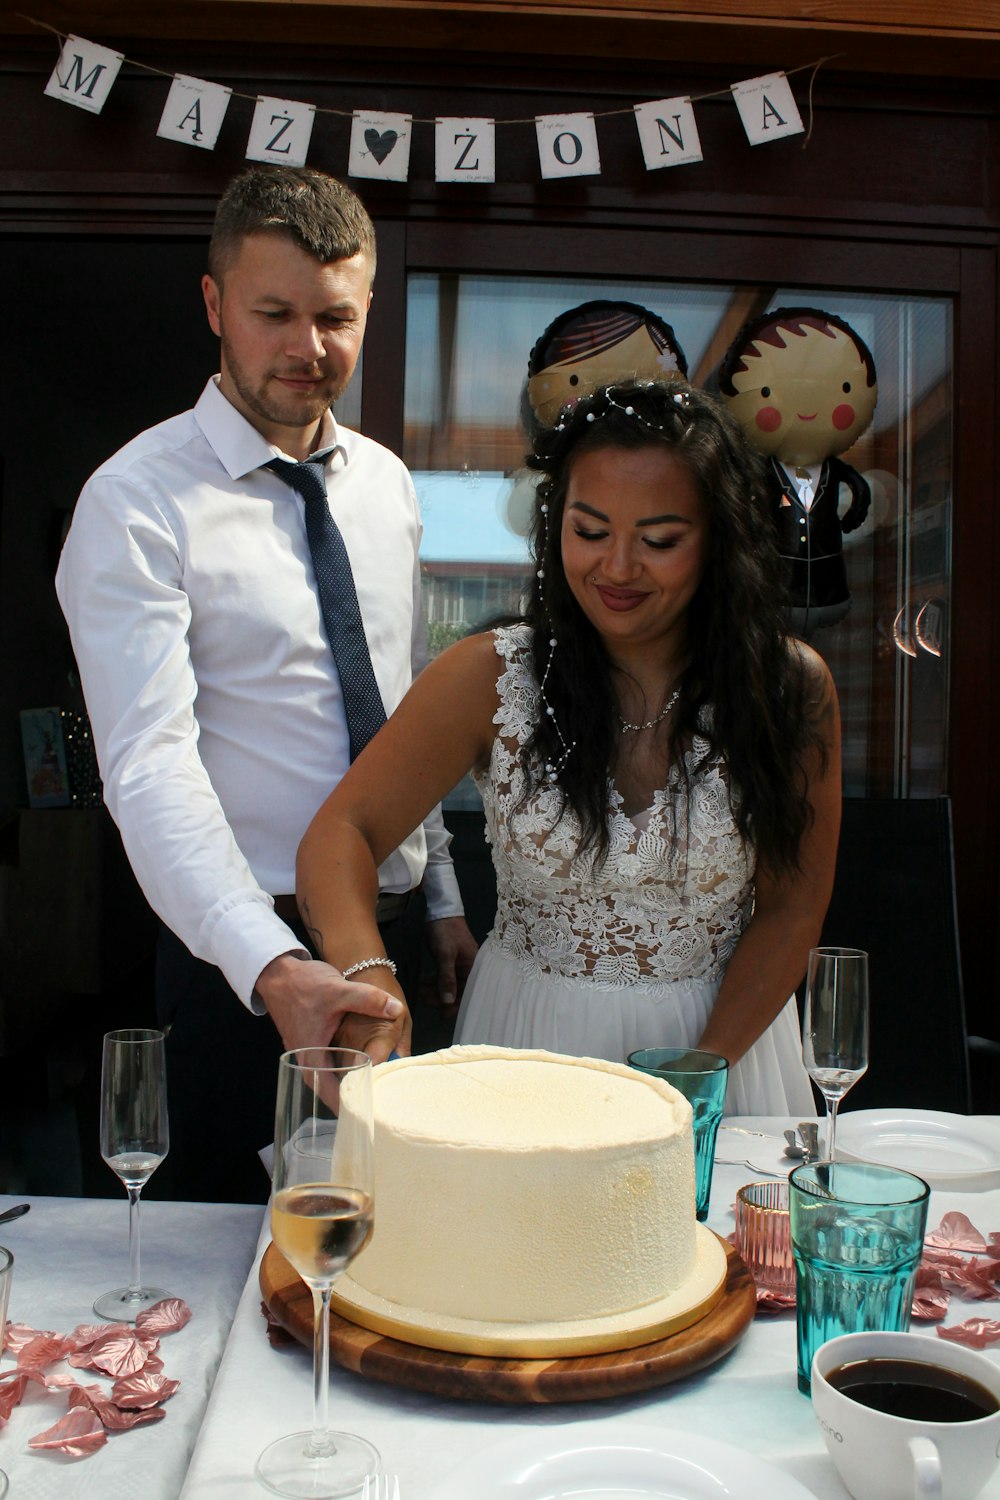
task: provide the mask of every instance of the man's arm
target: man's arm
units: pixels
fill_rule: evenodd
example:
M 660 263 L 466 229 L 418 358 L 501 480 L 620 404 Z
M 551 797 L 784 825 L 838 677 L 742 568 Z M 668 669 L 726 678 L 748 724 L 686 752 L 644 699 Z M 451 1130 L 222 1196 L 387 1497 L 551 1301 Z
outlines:
M 138 487 L 116 476 L 99 476 L 84 488 L 61 559 L 56 583 L 80 671 L 108 805 L 137 878 L 152 908 L 196 956 L 219 965 L 242 1002 L 259 1010 L 252 998 L 257 979 L 274 958 L 301 949 L 292 931 L 274 914 L 270 898 L 260 889 L 234 837 L 199 754 L 195 704 L 198 688 L 187 643 L 192 611 L 184 589 L 180 540 L 155 500 Z

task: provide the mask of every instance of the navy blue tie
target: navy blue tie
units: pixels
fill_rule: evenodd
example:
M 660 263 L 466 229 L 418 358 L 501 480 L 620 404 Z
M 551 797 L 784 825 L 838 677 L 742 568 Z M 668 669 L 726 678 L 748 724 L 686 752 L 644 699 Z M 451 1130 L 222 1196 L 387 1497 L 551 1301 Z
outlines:
M 264 466 L 273 471 L 303 497 L 307 532 L 324 622 L 339 675 L 349 733 L 351 762 L 356 758 L 385 721 L 386 714 L 372 666 L 350 562 L 342 535 L 329 510 L 324 474 L 325 462 L 323 458 L 297 463 L 277 457 Z

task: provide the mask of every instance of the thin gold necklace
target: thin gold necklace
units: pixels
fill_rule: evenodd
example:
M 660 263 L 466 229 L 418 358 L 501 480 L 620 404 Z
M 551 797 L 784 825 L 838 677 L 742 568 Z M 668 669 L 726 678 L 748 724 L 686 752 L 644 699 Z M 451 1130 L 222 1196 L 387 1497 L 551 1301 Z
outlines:
M 641 723 L 630 723 L 619 716 L 622 734 L 629 732 L 640 732 L 655 727 L 665 719 L 679 699 L 680 691 L 678 686 L 673 692 L 658 715 L 654 718 Z

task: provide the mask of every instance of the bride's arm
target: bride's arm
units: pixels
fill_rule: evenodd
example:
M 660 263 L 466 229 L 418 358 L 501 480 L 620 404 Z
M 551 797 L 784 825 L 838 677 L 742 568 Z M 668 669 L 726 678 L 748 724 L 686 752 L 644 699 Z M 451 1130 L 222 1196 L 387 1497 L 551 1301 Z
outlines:
M 833 885 L 840 821 L 841 787 L 840 724 L 835 687 L 824 662 L 807 648 L 816 718 L 826 752 L 812 751 L 806 763 L 807 795 L 814 815 L 802 841 L 798 872 L 778 877 L 764 867 L 757 866 L 754 913 L 733 954 L 713 1010 L 698 1045 L 727 1057 L 731 1065 L 738 1061 L 768 1027 L 791 996 L 805 973 L 809 949 L 818 944 Z
M 470 768 L 488 763 L 494 736 L 493 717 L 498 706 L 496 684 L 500 669 L 491 633 L 466 638 L 439 656 L 422 671 L 402 702 L 317 812 L 298 849 L 296 891 L 304 921 L 320 956 L 340 969 L 385 953 L 375 918 L 379 866 Z M 388 969 L 371 967 L 358 976 L 405 1000 Z

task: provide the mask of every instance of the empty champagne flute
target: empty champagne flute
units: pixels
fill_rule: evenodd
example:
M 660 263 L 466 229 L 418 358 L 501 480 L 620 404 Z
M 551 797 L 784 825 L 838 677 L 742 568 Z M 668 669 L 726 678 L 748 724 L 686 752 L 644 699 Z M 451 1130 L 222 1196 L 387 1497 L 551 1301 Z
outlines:
M 822 1093 L 826 1103 L 827 1134 L 826 1157 L 832 1162 L 835 1158 L 837 1110 L 841 1100 L 867 1069 L 869 1011 L 868 954 L 862 950 L 838 947 L 818 947 L 809 952 L 803 1021 L 803 1058 L 807 1071 Z
M 372 1232 L 374 1215 L 372 1073 L 370 1057 L 349 1049 L 310 1046 L 283 1054 L 279 1062 L 270 1225 L 274 1244 L 297 1271 L 312 1293 L 314 1320 L 312 1429 L 279 1439 L 263 1450 L 255 1465 L 258 1479 L 276 1495 L 316 1499 L 359 1494 L 366 1479 L 378 1472 L 379 1456 L 374 1446 L 359 1436 L 330 1430 L 328 1417 L 330 1296 L 335 1279 L 364 1247 Z
M 134 1322 L 137 1314 L 169 1295 L 165 1290 L 141 1285 L 139 1203 L 142 1188 L 167 1154 L 169 1145 L 164 1034 L 158 1030 L 132 1028 L 106 1033 L 103 1044 L 100 1129 L 101 1155 L 125 1186 L 129 1200 L 129 1241 L 130 1269 L 128 1286 L 104 1293 L 94 1302 L 94 1312 L 113 1321 Z

